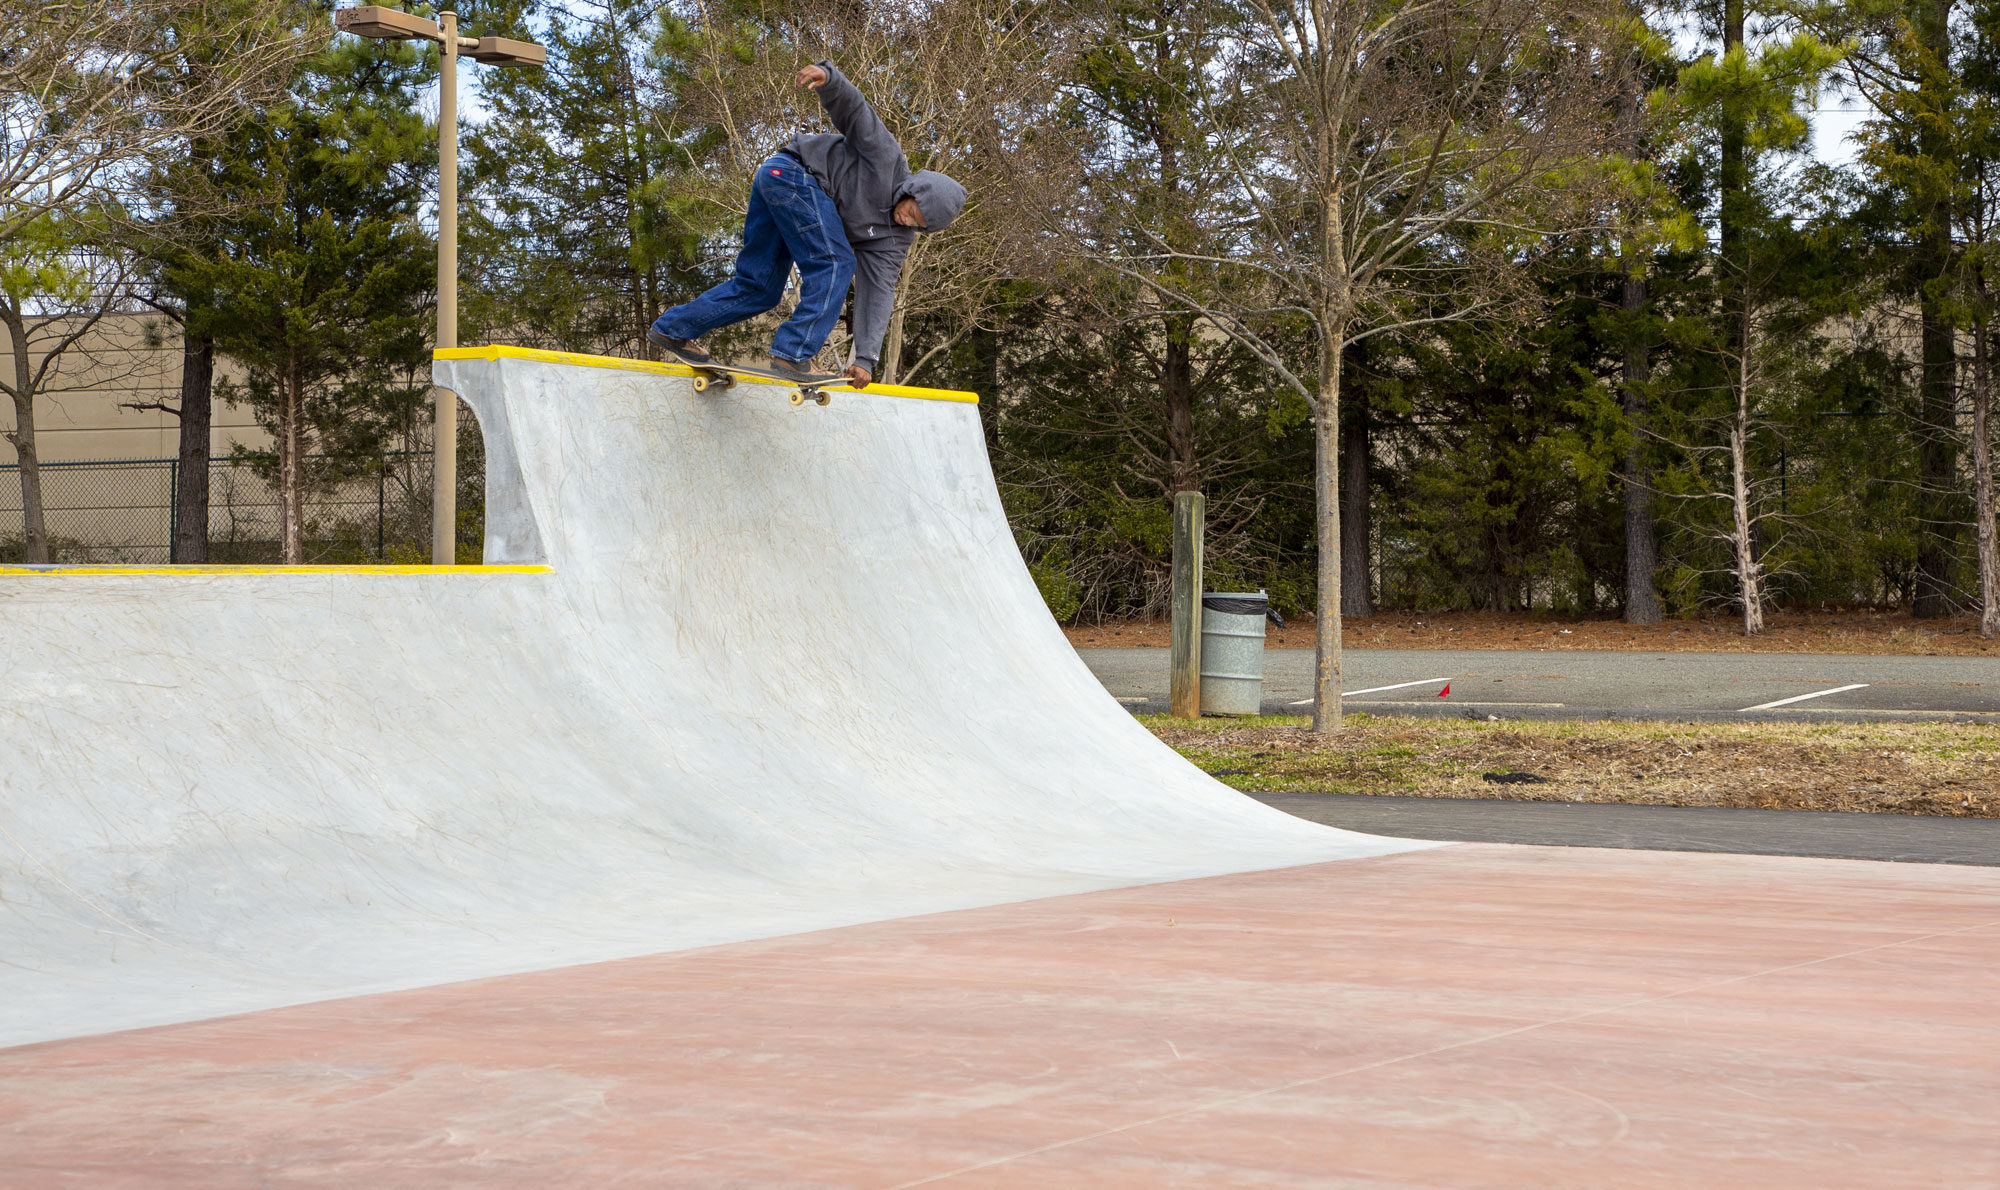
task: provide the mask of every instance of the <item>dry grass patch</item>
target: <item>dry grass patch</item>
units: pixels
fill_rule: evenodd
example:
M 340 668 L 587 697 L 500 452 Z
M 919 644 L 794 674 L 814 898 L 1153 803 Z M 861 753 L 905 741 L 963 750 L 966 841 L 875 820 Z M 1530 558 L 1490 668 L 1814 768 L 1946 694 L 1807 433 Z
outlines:
M 1458 612 L 1432 613 L 1385 612 L 1372 617 L 1344 619 L 1343 644 L 1353 649 L 1483 649 L 1923 655 L 2000 657 L 2000 641 L 1979 637 L 1976 616 L 1917 621 L 1905 613 L 1851 610 L 1835 612 L 1771 612 L 1764 635 L 1745 638 L 1737 618 L 1723 615 L 1634 626 L 1617 620 L 1561 618 L 1537 613 Z M 1170 640 L 1169 624 L 1161 621 L 1130 621 L 1065 629 L 1074 647 L 1168 647 Z M 1311 648 L 1315 642 L 1311 618 L 1301 617 L 1267 635 L 1270 648 Z
M 1140 717 L 1155 734 L 1201 768 L 1241 790 L 1881 812 L 1967 817 L 2000 817 L 2000 726 L 1914 723 L 1797 724 L 1558 721 L 1479 722 L 1449 719 L 1414 719 L 1350 714 L 1340 735 L 1322 741 L 1302 718 L 1206 719 L 1195 724 L 1161 715 Z

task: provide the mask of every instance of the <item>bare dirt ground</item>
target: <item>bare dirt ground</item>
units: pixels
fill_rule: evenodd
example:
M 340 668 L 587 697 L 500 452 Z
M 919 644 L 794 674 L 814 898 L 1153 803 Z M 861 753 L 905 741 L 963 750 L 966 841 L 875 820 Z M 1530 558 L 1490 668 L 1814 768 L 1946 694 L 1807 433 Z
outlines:
M 1637 626 L 1614 620 L 1568 620 L 1523 613 L 1460 612 L 1429 614 L 1393 612 L 1343 621 L 1343 645 L 1355 649 L 1529 649 L 1927 655 L 2000 655 L 2000 639 L 1981 639 L 1975 616 L 1920 621 L 1900 612 L 1854 610 L 1815 613 L 1777 612 L 1768 617 L 1766 631 L 1758 637 L 1744 637 L 1737 617 L 1720 616 Z M 1171 641 L 1168 622 L 1157 620 L 1072 627 L 1065 630 L 1074 647 L 1167 647 Z M 1292 619 L 1285 628 L 1270 627 L 1267 648 L 1312 648 L 1315 635 L 1311 619 Z
M 1351 713 L 1340 733 L 1324 740 L 1305 729 L 1308 719 L 1178 720 L 1165 716 L 1140 717 L 1155 734 L 1208 773 L 1241 790 L 1873 812 L 2000 818 L 2000 726 L 1953 724 L 1708 724 L 1649 722 L 1413 720 Z

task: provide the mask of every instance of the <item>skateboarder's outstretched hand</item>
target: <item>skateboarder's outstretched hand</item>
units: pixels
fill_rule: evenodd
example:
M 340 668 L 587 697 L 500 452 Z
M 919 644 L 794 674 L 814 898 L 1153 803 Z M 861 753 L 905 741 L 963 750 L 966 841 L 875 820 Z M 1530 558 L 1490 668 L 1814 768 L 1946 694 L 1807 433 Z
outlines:
M 828 80 L 827 72 L 819 66 L 810 64 L 800 69 L 797 76 L 798 85 L 816 90 Z
M 865 367 L 858 364 L 848 366 L 844 373 L 851 383 L 853 387 L 858 389 L 865 388 L 873 381 L 872 373 Z

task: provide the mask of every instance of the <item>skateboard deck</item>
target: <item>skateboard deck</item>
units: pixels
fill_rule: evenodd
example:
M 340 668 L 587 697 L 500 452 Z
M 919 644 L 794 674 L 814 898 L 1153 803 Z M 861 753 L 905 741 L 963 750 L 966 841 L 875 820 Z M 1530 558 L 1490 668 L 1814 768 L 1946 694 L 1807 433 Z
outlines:
M 770 369 L 711 362 L 707 364 L 688 364 L 696 373 L 692 383 L 696 392 L 705 392 L 712 388 L 725 389 L 731 387 L 739 376 L 776 380 L 794 385 L 790 403 L 795 406 L 801 405 L 809 398 L 822 407 L 830 403 L 831 395 L 823 390 L 828 386 L 846 383 L 846 376 L 838 374 L 815 374 L 807 378 L 780 373 Z

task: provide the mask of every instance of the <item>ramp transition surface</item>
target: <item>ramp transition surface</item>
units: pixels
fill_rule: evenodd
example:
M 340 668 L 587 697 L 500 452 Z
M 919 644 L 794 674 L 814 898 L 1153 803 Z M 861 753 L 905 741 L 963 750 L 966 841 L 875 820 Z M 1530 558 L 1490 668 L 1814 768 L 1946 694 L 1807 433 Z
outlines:
M 781 385 L 695 395 L 683 368 L 483 347 L 440 354 L 435 377 L 476 410 L 487 450 L 487 567 L 0 570 L 0 936 L 0 1046 L 1060 894 L 1430 847 L 1318 827 L 1245 799 L 1178 759 L 1107 697 L 1049 617 L 1007 529 L 969 393 L 838 393 L 829 407 L 791 408 Z

